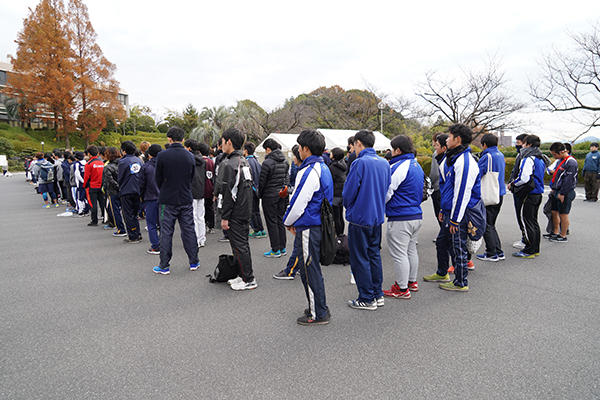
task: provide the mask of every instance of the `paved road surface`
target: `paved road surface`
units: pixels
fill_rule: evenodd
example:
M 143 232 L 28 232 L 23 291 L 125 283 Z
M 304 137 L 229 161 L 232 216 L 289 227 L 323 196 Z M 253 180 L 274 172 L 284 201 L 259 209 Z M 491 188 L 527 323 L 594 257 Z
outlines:
M 470 277 L 470 293 L 450 293 L 425 282 L 411 300 L 386 300 L 386 307 L 375 312 L 350 310 L 344 303 L 357 295 L 355 286 L 349 285 L 349 268 L 336 265 L 323 268 L 332 322 L 324 327 L 300 327 L 294 322 L 306 305 L 300 280 L 280 282 L 270 278 L 286 261 L 262 258 L 269 240 L 251 241 L 258 288 L 250 292 L 233 292 L 225 285 L 210 284 L 204 275 L 213 269 L 219 254 L 228 251 L 228 244 L 217 243 L 217 235 L 210 235 L 207 247 L 201 249 L 202 268 L 194 273 L 187 270 L 180 240 L 176 240 L 172 273 L 169 277 L 153 275 L 151 268 L 159 258 L 144 253 L 148 243 L 128 246 L 101 229 L 86 227 L 87 219 L 57 218 L 55 209 L 41 209 L 39 198 L 18 174 L 10 179 L 0 179 L 0 399 L 385 399 L 389 398 L 550 399 L 600 399 L 600 293 L 598 279 L 599 204 L 574 203 L 572 233 L 569 244 L 542 243 L 542 256 L 533 260 L 508 259 L 498 264 L 479 262 Z M 426 218 L 420 237 L 420 277 L 435 270 L 433 239 L 436 228 L 429 202 L 424 206 Z M 498 221 L 505 251 L 518 236 L 509 198 Z M 394 281 L 385 243 L 383 253 L 385 285 Z

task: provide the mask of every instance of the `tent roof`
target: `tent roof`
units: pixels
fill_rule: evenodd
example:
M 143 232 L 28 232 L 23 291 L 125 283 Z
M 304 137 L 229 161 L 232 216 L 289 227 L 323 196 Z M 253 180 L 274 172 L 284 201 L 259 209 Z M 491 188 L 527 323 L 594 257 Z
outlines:
M 345 150 L 347 145 L 347 139 L 356 134 L 357 130 L 322 129 L 317 130 L 322 133 L 325 138 L 326 144 L 326 148 L 331 149 L 338 147 Z M 276 140 L 282 147 L 282 151 L 285 153 L 290 152 L 292 147 L 297 143 L 296 140 L 299 134 L 287 133 L 270 133 L 256 148 L 256 152 L 260 153 L 264 153 L 264 149 L 262 147 L 262 143 L 269 138 Z M 375 137 L 375 142 L 374 149 L 377 151 L 384 151 L 391 148 L 390 140 L 381 133 L 377 131 L 374 131 Z

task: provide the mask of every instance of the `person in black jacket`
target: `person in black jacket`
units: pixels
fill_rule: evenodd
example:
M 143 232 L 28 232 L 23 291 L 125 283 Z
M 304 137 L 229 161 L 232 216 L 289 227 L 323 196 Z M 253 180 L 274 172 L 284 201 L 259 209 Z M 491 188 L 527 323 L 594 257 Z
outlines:
M 143 200 L 143 208 L 145 212 L 149 238 L 151 245 L 147 252 L 150 254 L 160 254 L 158 229 L 159 231 L 159 210 L 158 206 L 159 190 L 155 180 L 156 158 L 163 148 L 157 144 L 153 144 L 146 150 L 146 161 L 142 168 L 142 186 L 141 193 Z
M 192 194 L 192 183 L 195 172 L 195 161 L 193 155 L 183 147 L 182 143 L 185 133 L 180 127 L 171 127 L 166 134 L 170 144 L 168 149 L 159 153 L 156 160 L 156 170 L 155 174 L 156 182 L 160 192 L 159 196 L 160 234 L 160 264 L 152 269 L 154 273 L 161 274 L 170 274 L 169 264 L 172 256 L 172 238 L 176 221 L 179 221 L 183 246 L 187 254 L 190 270 L 194 271 L 199 268 L 198 249 L 193 217 Z
M 227 154 L 223 152 L 222 147 L 223 142 L 223 138 L 219 138 L 214 164 L 215 172 L 216 177 L 214 187 L 214 194 L 213 199 L 218 198 L 221 185 L 221 182 L 218 181 L 220 164 L 227 158 Z M 218 240 L 221 242 L 228 242 L 229 240 L 228 236 L 227 231 L 223 231 L 223 236 Z M 217 206 L 217 216 L 220 217 L 219 212 Z
M 239 269 L 239 277 L 228 281 L 232 289 L 237 291 L 254 289 L 258 286 L 253 274 L 251 254 L 248 240 L 249 224 L 252 208 L 252 177 L 248 163 L 240 151 L 245 139 L 244 135 L 236 128 L 230 128 L 223 133 L 222 147 L 227 156 L 221 163 L 219 167 L 218 181 L 220 186 L 218 192 L 217 205 L 221 213 L 221 228 L 227 232 L 235 261 Z
M 261 165 L 254 154 L 255 150 L 255 145 L 248 141 L 244 146 L 244 155 L 249 165 L 252 175 L 252 179 L 253 183 L 252 188 L 253 198 L 252 217 L 251 215 L 250 225 L 254 232 L 250 233 L 249 236 L 253 238 L 263 238 L 267 236 L 263 226 L 260 211 L 260 201 L 258 194 L 259 182 L 261 170 Z
M 342 194 L 345 180 L 346 180 L 347 168 L 344 159 L 344 153 L 342 149 L 338 148 L 334 148 L 331 152 L 332 161 L 329 167 L 333 179 L 334 189 L 334 194 L 332 206 L 336 233 L 339 236 L 344 233 L 345 226 L 343 214 Z
M 121 146 L 123 157 L 119 160 L 118 169 L 118 181 L 120 193 L 120 198 L 128 236 L 124 241 L 130 243 L 139 243 L 142 239 L 139 223 L 137 218 L 140 208 L 141 180 L 141 175 L 142 161 L 134 155 L 137 149 L 133 142 L 129 141 L 124 141 Z
M 118 149 L 114 147 L 109 147 L 106 151 L 106 157 L 109 162 L 105 167 L 103 171 L 103 181 L 102 186 L 107 197 L 108 207 L 108 212 L 117 230 L 113 232 L 113 236 L 118 237 L 128 236 L 123 222 L 123 218 L 121 212 L 121 205 L 119 193 L 118 174 L 118 167 L 120 155 Z
M 206 239 L 206 232 L 204 198 L 204 193 L 206 178 L 206 162 L 200 151 L 200 144 L 196 141 L 192 139 L 187 139 L 184 144 L 184 147 L 194 155 L 195 163 L 195 169 L 194 178 L 192 182 L 193 209 L 194 215 L 194 223 L 198 246 L 199 247 L 204 247 Z
M 280 144 L 273 139 L 268 139 L 262 144 L 267 154 L 261 168 L 258 191 L 263 204 L 263 211 L 270 241 L 271 249 L 264 253 L 264 257 L 280 257 L 287 254 L 286 249 L 286 231 L 283 222 L 283 216 L 286 210 L 288 203 L 288 197 L 287 188 L 289 184 L 289 164 L 281 150 Z

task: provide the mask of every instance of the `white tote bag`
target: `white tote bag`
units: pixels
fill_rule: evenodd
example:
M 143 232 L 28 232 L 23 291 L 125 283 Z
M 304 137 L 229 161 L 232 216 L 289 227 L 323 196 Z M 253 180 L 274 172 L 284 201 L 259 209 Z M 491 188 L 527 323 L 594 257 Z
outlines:
M 499 172 L 492 172 L 492 156 L 488 152 L 488 166 L 486 174 L 481 178 L 481 197 L 483 202 L 485 206 L 495 205 L 499 204 L 500 200 L 500 190 L 498 176 L 499 178 Z

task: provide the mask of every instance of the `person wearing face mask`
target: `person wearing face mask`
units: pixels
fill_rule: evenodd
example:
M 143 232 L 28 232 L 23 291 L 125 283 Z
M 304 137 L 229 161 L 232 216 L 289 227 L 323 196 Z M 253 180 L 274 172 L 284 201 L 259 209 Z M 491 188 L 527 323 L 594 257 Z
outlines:
M 509 185 L 517 179 L 519 174 L 519 167 L 521 163 L 522 159 L 521 150 L 523 147 L 524 142 L 527 135 L 525 134 L 521 134 L 516 137 L 515 142 L 515 147 L 517 151 L 517 154 L 514 165 L 509 178 Z M 522 208 L 521 199 L 517 196 L 513 196 L 513 199 L 518 222 L 521 232 L 525 232 L 525 227 L 524 227 L 520 212 Z M 520 249 L 525 249 L 525 241 L 523 236 L 521 239 L 513 243 L 513 247 Z

